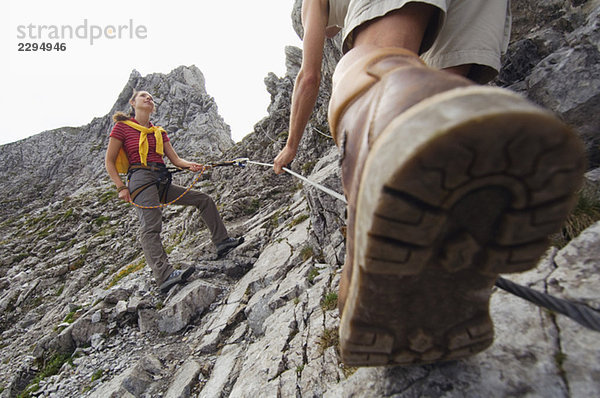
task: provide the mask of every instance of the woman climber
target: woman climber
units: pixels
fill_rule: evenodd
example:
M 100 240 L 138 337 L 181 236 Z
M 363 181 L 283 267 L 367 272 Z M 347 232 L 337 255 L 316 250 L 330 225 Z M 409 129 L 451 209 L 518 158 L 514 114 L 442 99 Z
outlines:
M 162 212 L 159 203 L 167 203 L 179 197 L 178 204 L 196 206 L 199 211 L 211 234 L 211 240 L 215 244 L 218 256 L 222 256 L 243 242 L 243 237 L 234 238 L 230 237 L 214 202 L 210 196 L 199 191 L 191 190 L 180 197 L 185 192 L 185 188 L 170 183 L 170 175 L 163 160 L 163 156 L 167 157 L 174 166 L 196 172 L 200 171 L 204 166 L 180 158 L 172 146 L 166 131 L 150 122 L 150 115 L 156 109 L 152 95 L 146 91 L 134 91 L 129 102 L 132 108 L 129 117 L 121 112 L 115 113 L 113 117 L 115 124 L 111 132 L 105 158 L 105 167 L 112 181 L 116 184 L 119 199 L 135 204 L 140 223 L 139 237 L 146 260 L 152 271 L 161 291 L 166 292 L 177 283 L 184 283 L 194 271 L 193 266 L 183 270 L 175 270 L 170 264 L 161 242 Z M 128 172 L 128 185 L 123 184 L 118 172 Z

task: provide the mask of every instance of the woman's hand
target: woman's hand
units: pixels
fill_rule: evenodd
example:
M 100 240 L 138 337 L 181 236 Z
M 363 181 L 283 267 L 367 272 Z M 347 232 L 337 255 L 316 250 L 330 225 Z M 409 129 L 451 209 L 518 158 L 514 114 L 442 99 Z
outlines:
M 130 193 L 128 188 L 123 188 L 125 189 L 121 189 L 118 193 L 118 198 L 126 202 L 131 202 L 131 198 Z
M 200 164 L 192 162 L 188 162 L 189 164 L 188 169 L 193 172 L 197 172 L 203 169 L 204 166 Z

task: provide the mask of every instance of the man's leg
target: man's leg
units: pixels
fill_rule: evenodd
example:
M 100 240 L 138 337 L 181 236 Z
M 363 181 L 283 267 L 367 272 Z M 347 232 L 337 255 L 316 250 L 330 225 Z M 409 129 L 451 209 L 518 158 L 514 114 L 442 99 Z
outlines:
M 498 273 L 523 271 L 532 267 L 545 250 L 547 235 L 559 229 L 570 208 L 572 193 L 577 189 L 584 166 L 583 148 L 573 133 L 556 118 L 515 94 L 496 88 L 475 86 L 469 80 L 424 66 L 414 53 L 398 48 L 380 48 L 377 43 L 365 42 L 359 28 L 355 35 L 355 48 L 345 55 L 336 69 L 329 115 L 331 130 L 342 150 L 342 181 L 349 202 L 347 254 L 340 284 L 340 347 L 343 360 L 350 365 L 414 364 L 462 358 L 484 349 L 493 342 L 493 330 L 488 311 L 490 292 Z M 385 25 L 385 17 L 371 23 L 362 33 Z M 376 38 L 378 30 L 371 30 L 370 37 Z
M 355 30 L 354 37 L 354 49 L 361 46 L 388 47 L 402 48 L 418 54 L 421 48 L 423 38 L 432 18 L 440 11 L 430 4 L 418 3 L 409 3 L 399 10 L 394 11 L 384 16 L 368 22 Z M 470 63 L 442 68 L 446 71 L 461 76 L 468 76 L 471 67 Z
M 470 64 L 465 64 L 461 65 L 449 67 L 448 67 L 441 69 L 449 73 L 455 74 L 460 76 L 467 77 L 469 74 L 472 67 L 472 65 Z
M 507 0 L 499 0 L 483 2 L 479 0 L 461 0 L 459 1 L 452 1 L 438 35 L 428 50 L 420 55 L 427 65 L 437 69 L 457 68 L 461 65 L 469 64 L 471 67 L 466 77 L 480 84 L 484 84 L 492 80 L 499 72 L 501 65 L 501 54 L 507 51 L 510 34 L 510 24 L 511 20 L 510 7 Z
M 432 17 L 438 10 L 432 5 L 421 3 L 408 3 L 407 5 L 398 10 L 390 12 L 383 17 L 377 18 L 364 24 L 356 29 L 354 33 L 354 49 L 363 45 L 381 47 L 394 47 L 403 48 L 418 54 L 423 37 Z

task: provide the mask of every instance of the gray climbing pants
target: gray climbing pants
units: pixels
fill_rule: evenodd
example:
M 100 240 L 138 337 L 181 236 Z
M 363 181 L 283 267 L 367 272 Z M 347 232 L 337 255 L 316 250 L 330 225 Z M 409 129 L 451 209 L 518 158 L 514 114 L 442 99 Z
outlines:
M 140 222 L 139 237 L 146 261 L 152 271 L 158 285 L 162 284 L 174 270 L 170 263 L 161 241 L 162 217 L 162 209 L 144 209 L 136 208 Z M 201 217 L 210 231 L 212 243 L 216 244 L 228 238 L 228 233 L 214 202 L 210 196 L 199 191 L 191 190 L 175 203 L 182 205 L 196 206 L 200 212 Z M 131 174 L 129 183 L 130 191 L 147 183 L 158 180 L 159 172 L 145 169 L 140 169 Z M 134 202 L 141 206 L 156 206 L 160 204 L 158 188 L 155 184 L 150 186 L 137 195 Z M 185 191 L 183 187 L 171 184 L 167 194 L 167 202 L 175 199 Z

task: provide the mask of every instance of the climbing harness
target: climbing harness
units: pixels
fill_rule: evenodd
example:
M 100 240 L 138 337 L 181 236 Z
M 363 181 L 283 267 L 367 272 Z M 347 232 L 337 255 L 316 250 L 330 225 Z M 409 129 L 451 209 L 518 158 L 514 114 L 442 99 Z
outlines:
M 130 204 L 138 208 L 145 209 L 153 209 L 162 208 L 174 203 L 181 199 L 186 194 L 190 191 L 200 178 L 205 170 L 204 166 L 188 188 L 180 195 L 170 202 L 166 202 L 167 194 L 172 181 L 172 174 L 185 170 L 183 169 L 151 166 L 146 166 L 135 164 L 130 166 L 127 179 L 129 181 L 133 173 L 139 170 L 149 170 L 159 172 L 158 177 L 154 180 L 135 188 L 130 194 L 131 198 Z M 151 186 L 157 186 L 159 194 L 159 200 L 161 204 L 153 206 L 147 206 L 136 204 L 134 201 L 139 194 Z

